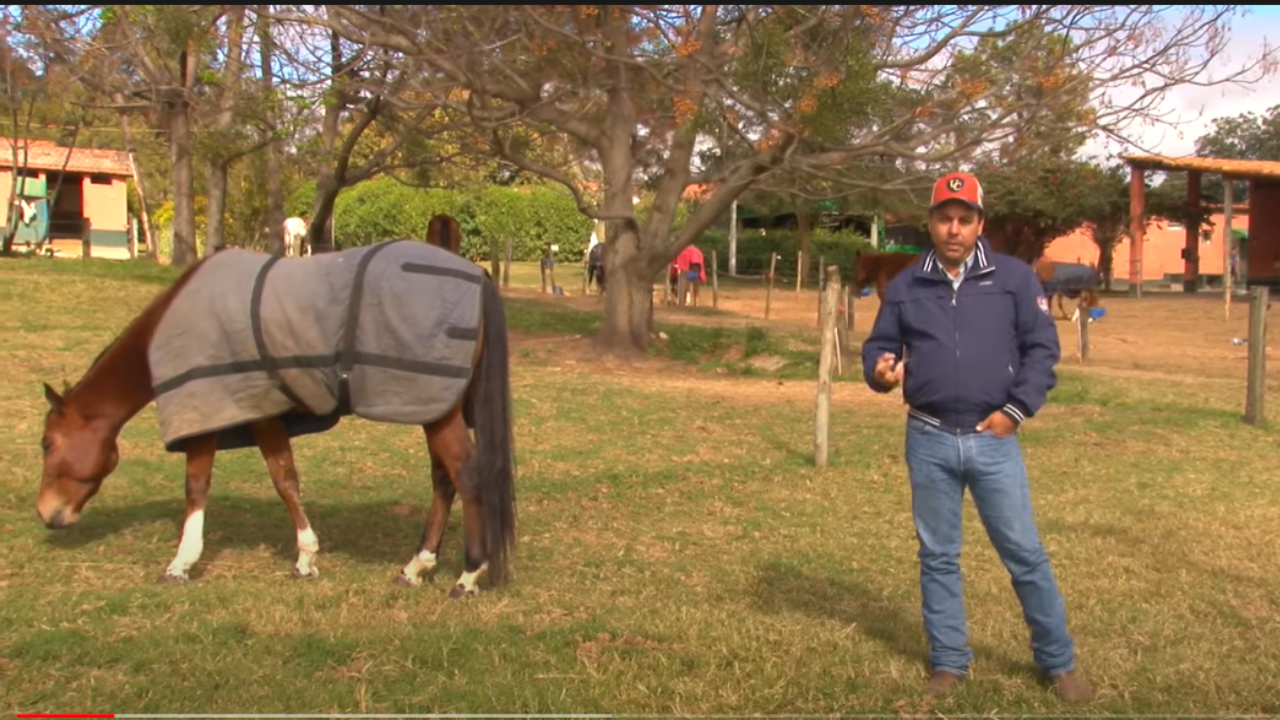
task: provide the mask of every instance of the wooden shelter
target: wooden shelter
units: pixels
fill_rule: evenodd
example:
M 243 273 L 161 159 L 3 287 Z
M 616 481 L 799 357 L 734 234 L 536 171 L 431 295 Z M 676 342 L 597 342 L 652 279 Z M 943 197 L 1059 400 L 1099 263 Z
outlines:
M 19 141 L 15 149 L 13 140 L 0 138 L 0 223 L 9 223 L 10 191 L 16 188 L 23 212 L 16 223 L 18 244 L 41 245 L 47 242 L 61 255 L 80 255 L 87 239 L 94 257 L 130 258 L 137 253 L 131 239 L 126 183 L 135 176 L 131 156 L 125 151 L 76 147 L 63 147 L 41 140 Z M 18 161 L 14 168 L 15 153 Z
M 1240 256 L 1240 274 L 1246 286 L 1266 286 L 1280 289 L 1280 162 L 1200 157 L 1175 158 L 1145 155 L 1121 156 L 1130 168 L 1130 239 L 1129 295 L 1141 296 L 1143 275 L 1143 249 L 1148 219 L 1145 212 L 1145 172 L 1150 171 L 1187 172 L 1188 206 L 1198 206 L 1201 202 L 1201 180 L 1204 173 L 1220 174 L 1224 181 L 1249 182 L 1249 231 L 1244 253 Z M 1187 224 L 1185 230 L 1183 290 L 1188 293 L 1195 293 L 1199 285 L 1199 252 L 1201 228 Z M 1223 208 L 1226 240 L 1223 244 L 1224 268 L 1230 268 L 1232 253 L 1239 239 L 1232 226 L 1232 182 L 1224 182 L 1225 194 Z M 1231 272 L 1224 272 L 1224 292 L 1229 298 L 1231 291 Z

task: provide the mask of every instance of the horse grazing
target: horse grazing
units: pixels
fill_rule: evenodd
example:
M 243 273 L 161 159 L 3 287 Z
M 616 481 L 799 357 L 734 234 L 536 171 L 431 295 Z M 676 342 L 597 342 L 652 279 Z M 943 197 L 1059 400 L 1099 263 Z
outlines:
M 1077 300 L 1076 312 L 1083 308 L 1097 307 L 1099 302 L 1097 293 L 1101 284 L 1101 276 L 1093 266 L 1076 263 L 1064 263 L 1041 259 L 1032 265 L 1052 306 L 1055 300 L 1063 320 L 1072 320 L 1075 316 L 1069 316 L 1066 311 L 1066 298 Z
M 455 494 L 462 496 L 464 569 L 448 595 L 455 598 L 475 595 L 483 572 L 495 587 L 506 582 L 508 557 L 515 544 L 514 459 L 506 315 L 496 286 L 478 266 L 440 248 L 410 241 L 395 241 L 293 260 L 232 248 L 201 260 L 151 302 L 97 358 L 82 378 L 62 394 L 44 384 L 48 406 L 43 435 L 43 474 L 36 504 L 39 517 L 52 530 L 74 524 L 119 460 L 117 439 L 123 426 L 154 399 L 166 450 L 186 454 L 186 518 L 177 552 L 161 580 L 183 581 L 202 554 L 204 513 L 217 451 L 256 446 L 296 529 L 298 555 L 293 577 L 317 578 L 318 539 L 302 506 L 291 438 L 330 430 L 346 415 L 423 427 L 435 492 L 418 549 L 396 580 L 417 587 L 435 567 Z
M 307 240 L 308 225 L 304 219 L 295 216 L 286 219 L 284 223 L 285 257 L 311 256 L 311 247 Z
M 920 255 L 909 253 L 864 251 L 856 254 L 852 269 L 852 284 L 854 292 L 860 294 L 867 287 L 875 283 L 878 297 L 883 303 L 889 282 L 901 272 L 919 261 Z
M 457 255 L 461 255 L 461 241 L 460 224 L 455 218 L 446 214 L 436 214 L 429 220 L 427 230 L 426 243 L 446 249 Z

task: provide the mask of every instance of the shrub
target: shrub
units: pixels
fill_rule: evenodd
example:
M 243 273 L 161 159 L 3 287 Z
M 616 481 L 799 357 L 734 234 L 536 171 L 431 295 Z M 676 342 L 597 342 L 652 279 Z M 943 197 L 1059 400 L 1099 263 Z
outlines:
M 458 220 L 463 237 L 461 252 L 475 261 L 489 258 L 491 243 L 496 242 L 500 253 L 509 238 L 513 243 L 513 260 L 536 261 L 548 245 L 558 244 L 557 258 L 566 261 L 579 261 L 583 258 L 594 222 L 581 214 L 569 194 L 552 188 L 490 186 L 477 191 L 413 188 L 390 178 L 380 178 L 343 190 L 336 203 L 334 219 L 335 244 L 340 248 L 357 247 L 395 239 L 424 239 L 429 218 L 441 212 Z

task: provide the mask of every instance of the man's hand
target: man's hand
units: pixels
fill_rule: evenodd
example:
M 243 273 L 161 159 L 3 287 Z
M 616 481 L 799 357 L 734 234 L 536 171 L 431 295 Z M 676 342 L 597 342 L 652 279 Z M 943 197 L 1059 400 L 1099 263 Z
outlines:
M 975 427 L 978 432 L 990 431 L 998 437 L 1008 437 L 1016 433 L 1017 427 L 1013 420 L 1012 420 L 1000 410 L 996 410 Z
M 877 361 L 874 371 L 874 377 L 878 384 L 889 390 L 896 388 L 903 381 L 905 369 L 905 361 L 896 363 L 896 356 L 891 353 L 883 353 Z

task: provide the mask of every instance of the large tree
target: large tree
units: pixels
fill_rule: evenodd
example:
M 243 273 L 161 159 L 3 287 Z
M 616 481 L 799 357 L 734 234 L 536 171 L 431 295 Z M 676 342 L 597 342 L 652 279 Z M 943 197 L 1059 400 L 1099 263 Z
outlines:
M 1205 157 L 1256 160 L 1280 161 L 1280 105 L 1276 105 L 1261 113 L 1249 112 L 1213 120 L 1212 129 L 1196 140 L 1196 154 Z M 1203 177 L 1203 196 L 1208 201 L 1220 203 L 1224 200 L 1222 178 L 1216 174 Z M 1238 183 L 1233 189 L 1233 201 L 1248 202 L 1248 183 Z
M 1134 121 L 1150 119 L 1168 89 L 1202 78 L 1227 43 L 1226 25 L 1235 7 L 1073 6 L 332 6 L 322 15 L 296 16 L 299 21 L 316 23 L 361 46 L 387 48 L 431 78 L 442 76 L 467 91 L 465 106 L 471 121 L 509 162 L 558 181 L 575 193 L 584 214 L 611 221 L 611 250 L 605 257 L 611 279 L 599 342 L 610 351 L 642 351 L 650 340 L 652 278 L 723 213 L 745 189 L 777 172 L 806 173 L 850 187 L 924 187 L 940 167 L 994 154 L 1003 143 L 1033 127 L 1056 141 L 1075 132 L 1123 134 Z M 1060 64 L 1073 72 L 1042 77 L 1035 99 L 1006 94 L 1003 78 L 956 84 L 946 70 L 947 59 L 987 38 L 1001 39 L 1031 25 L 1049 37 L 1072 37 Z M 562 168 L 533 161 L 507 140 L 514 126 L 559 135 L 592 151 L 604 180 L 603 200 L 595 204 Z M 656 196 L 638 234 L 617 232 L 619 221 L 633 216 L 634 187 L 647 171 Z M 697 182 L 716 187 L 684 225 L 674 229 L 675 210 L 686 187 Z M 1267 67 L 1268 56 L 1219 73 L 1216 82 L 1256 80 Z M 1084 119 L 1042 111 L 1087 96 L 1094 111 Z M 722 161 L 707 169 L 693 162 L 700 142 L 718 145 Z M 1044 53 L 1025 46 L 1026 63 L 1014 54 L 1004 67 L 1025 68 Z M 1123 103 L 1110 93 L 1123 85 L 1130 95 Z

